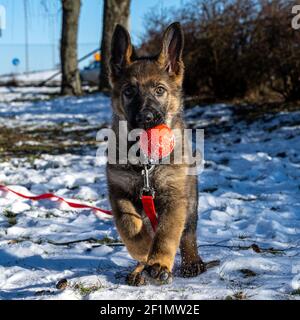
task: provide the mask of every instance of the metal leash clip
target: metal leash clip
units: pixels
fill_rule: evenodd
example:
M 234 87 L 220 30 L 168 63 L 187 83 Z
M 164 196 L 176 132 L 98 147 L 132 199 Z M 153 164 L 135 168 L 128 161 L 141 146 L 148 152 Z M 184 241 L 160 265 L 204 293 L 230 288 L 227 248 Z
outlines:
M 144 180 L 144 185 L 142 189 L 141 188 L 140 197 L 141 199 L 144 194 L 152 195 L 153 199 L 155 196 L 155 190 L 151 187 L 150 182 L 149 175 L 151 174 L 155 167 L 155 165 L 151 164 L 153 165 L 144 165 L 144 170 L 143 168 L 142 173 Z

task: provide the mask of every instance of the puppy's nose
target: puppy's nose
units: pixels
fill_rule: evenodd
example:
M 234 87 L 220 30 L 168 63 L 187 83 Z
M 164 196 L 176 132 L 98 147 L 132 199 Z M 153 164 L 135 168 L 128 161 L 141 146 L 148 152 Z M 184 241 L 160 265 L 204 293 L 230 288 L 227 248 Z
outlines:
M 145 122 L 147 122 L 148 123 L 152 121 L 154 117 L 152 113 L 151 112 L 147 112 L 147 114 L 146 112 L 144 116 Z
M 137 122 L 140 123 L 147 123 L 151 122 L 154 118 L 154 116 L 152 112 L 148 111 L 146 112 L 137 114 L 136 119 Z

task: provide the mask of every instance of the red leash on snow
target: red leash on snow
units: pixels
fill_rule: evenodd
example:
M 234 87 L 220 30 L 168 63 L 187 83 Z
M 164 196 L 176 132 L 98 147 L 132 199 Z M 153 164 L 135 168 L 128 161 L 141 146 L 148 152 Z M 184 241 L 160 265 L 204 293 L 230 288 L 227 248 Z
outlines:
M 61 197 L 51 193 L 47 193 L 35 196 L 31 196 L 25 195 L 10 188 L 3 185 L 0 185 L 0 190 L 1 190 L 12 193 L 18 196 L 29 200 L 36 201 L 48 199 L 55 199 L 61 202 L 65 203 L 70 207 L 78 209 L 91 209 L 108 215 L 112 215 L 112 212 L 109 210 L 102 209 L 92 206 L 82 204 L 74 202 L 68 201 Z
M 37 201 L 49 199 L 55 199 L 61 202 L 65 203 L 70 207 L 77 209 L 89 209 L 97 211 L 108 215 L 112 215 L 111 211 L 88 205 L 68 201 L 61 197 L 51 193 L 47 193 L 35 196 L 31 196 L 25 195 L 10 188 L 4 185 L 0 185 L 0 190 L 12 193 L 22 198 L 34 201 Z M 156 214 L 152 196 L 146 196 L 142 195 L 142 201 L 144 210 L 149 219 L 154 230 L 156 229 L 157 223 Z
M 166 157 L 173 151 L 175 143 L 175 137 L 171 129 L 165 125 L 159 125 L 150 129 L 149 129 L 141 136 L 140 143 L 141 150 L 150 158 L 148 159 L 157 160 Z M 144 211 L 148 217 L 155 233 L 158 223 L 158 219 L 154 202 L 154 197 L 155 193 L 153 188 L 150 185 L 150 180 L 149 175 L 154 168 L 154 164 L 149 167 L 146 165 L 141 173 L 144 177 L 144 187 L 141 191 L 140 197 Z M 65 203 L 70 207 L 77 209 L 89 209 L 109 215 L 112 215 L 112 211 L 103 209 L 66 200 L 61 197 L 51 193 L 47 193 L 34 196 L 25 195 L 6 186 L 0 184 L 0 190 L 12 193 L 22 198 L 34 201 L 49 199 L 53 199 Z M 150 192 L 150 194 L 144 194 Z
M 34 201 L 37 201 L 49 199 L 55 199 L 58 201 L 65 203 L 70 207 L 77 209 L 89 209 L 103 213 L 108 215 L 112 215 L 112 211 L 103 209 L 96 207 L 82 204 L 65 200 L 65 199 L 52 193 L 47 193 L 35 196 L 31 196 L 25 195 L 10 188 L 4 185 L 0 185 L 0 190 L 12 193 L 22 198 Z M 144 210 L 150 221 L 154 231 L 155 231 L 158 223 L 155 210 L 153 199 L 151 196 L 146 196 L 142 195 L 142 201 Z

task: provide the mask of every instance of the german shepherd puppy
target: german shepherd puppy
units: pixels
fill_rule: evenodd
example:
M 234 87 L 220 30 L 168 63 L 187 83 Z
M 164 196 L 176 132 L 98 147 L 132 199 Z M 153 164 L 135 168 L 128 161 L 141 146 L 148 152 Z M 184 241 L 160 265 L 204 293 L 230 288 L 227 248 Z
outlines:
M 160 164 L 155 166 L 151 176 L 151 182 L 155 189 L 156 195 L 154 201 L 159 220 L 158 228 L 155 233 L 148 228 L 147 221 L 140 198 L 140 191 L 143 186 L 143 178 L 141 174 L 142 166 L 130 164 L 107 164 L 107 173 L 109 196 L 117 229 L 131 256 L 138 261 L 138 266 L 127 276 L 127 284 L 137 286 L 142 285 L 150 281 L 159 284 L 171 283 L 172 279 L 172 270 L 177 249 L 180 245 L 182 259 L 181 272 L 184 277 L 195 277 L 205 270 L 204 264 L 198 254 L 196 238 L 198 195 L 196 175 L 188 175 L 189 164 L 175 164 L 172 160 L 170 164 Z M 182 115 L 182 85 L 184 70 L 182 55 L 184 39 L 180 23 L 172 23 L 164 33 L 160 53 L 153 57 L 136 57 L 131 42 L 130 36 L 126 29 L 118 24 L 115 29 L 112 40 L 110 67 L 110 80 L 112 87 L 112 102 L 113 114 L 112 127 L 118 139 L 119 121 L 127 121 L 128 129 L 140 128 L 146 129 L 165 122 L 172 129 L 184 130 L 184 123 Z

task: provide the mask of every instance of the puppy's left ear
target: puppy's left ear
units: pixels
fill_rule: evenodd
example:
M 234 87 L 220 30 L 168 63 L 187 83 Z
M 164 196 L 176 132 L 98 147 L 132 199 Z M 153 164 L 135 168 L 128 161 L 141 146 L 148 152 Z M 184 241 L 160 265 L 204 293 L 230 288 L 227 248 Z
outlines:
M 182 76 L 184 67 L 182 59 L 182 53 L 184 45 L 184 38 L 182 29 L 179 22 L 175 22 L 168 27 L 164 33 L 163 37 L 162 48 L 158 58 L 158 61 L 165 70 L 171 75 Z

